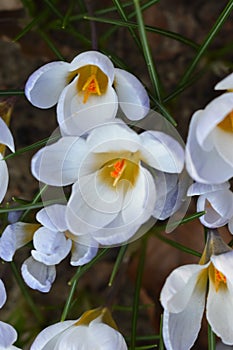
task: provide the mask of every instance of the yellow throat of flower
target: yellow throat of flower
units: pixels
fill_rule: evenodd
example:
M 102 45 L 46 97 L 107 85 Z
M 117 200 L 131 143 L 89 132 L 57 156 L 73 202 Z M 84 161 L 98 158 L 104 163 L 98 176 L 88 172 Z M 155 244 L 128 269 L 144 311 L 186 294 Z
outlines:
M 77 89 L 78 93 L 83 95 L 83 103 L 85 104 L 88 100 L 90 96 L 90 95 L 94 95 L 101 96 L 107 89 L 108 82 L 108 78 L 103 72 L 100 68 L 95 65 L 87 65 L 80 68 L 75 71 L 71 72 L 68 78 L 68 83 L 77 75 L 79 75 L 77 83 Z
M 217 126 L 223 130 L 227 132 L 229 132 L 233 133 L 233 111 L 231 111 Z
M 218 270 L 211 264 L 209 268 L 209 276 L 213 283 L 216 291 L 217 292 L 220 290 L 218 289 L 226 288 L 227 280 L 224 274 Z
M 127 180 L 133 186 L 134 186 L 138 177 L 139 173 L 139 161 L 135 161 L 127 158 L 116 158 L 106 163 L 102 169 L 102 177 L 105 182 L 109 183 L 112 187 L 116 187 L 120 180 Z

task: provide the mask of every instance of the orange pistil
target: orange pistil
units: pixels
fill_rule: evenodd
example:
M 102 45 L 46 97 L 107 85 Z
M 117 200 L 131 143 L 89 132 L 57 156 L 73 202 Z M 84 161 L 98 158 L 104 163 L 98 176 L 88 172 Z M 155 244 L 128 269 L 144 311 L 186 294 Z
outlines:
M 218 270 L 215 267 L 215 286 L 216 292 L 217 292 L 221 283 L 227 284 L 226 283 L 227 281 L 225 276 Z
M 125 159 L 119 159 L 112 165 L 114 169 L 114 170 L 110 172 L 111 177 L 113 177 L 115 179 L 113 183 L 113 186 L 116 186 L 117 183 L 121 177 L 125 169 L 127 164 Z
M 87 80 L 83 86 L 82 89 L 82 91 L 86 92 L 84 94 L 83 103 L 86 103 L 91 93 L 92 94 L 96 94 L 100 96 L 101 94 L 99 84 L 96 77 L 97 71 L 97 67 L 95 66 L 91 66 L 91 76 L 89 76 Z

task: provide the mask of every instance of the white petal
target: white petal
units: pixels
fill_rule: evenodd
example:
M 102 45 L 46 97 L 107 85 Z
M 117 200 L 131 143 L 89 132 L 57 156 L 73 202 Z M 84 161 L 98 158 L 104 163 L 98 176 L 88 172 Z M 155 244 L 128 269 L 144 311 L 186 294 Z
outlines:
M 167 350 L 189 350 L 193 345 L 198 335 L 199 331 L 201 327 L 201 321 L 204 310 L 205 302 L 205 293 L 197 286 L 195 286 L 188 303 L 183 311 L 179 313 L 169 313 L 166 309 L 163 317 L 163 337 L 165 345 Z
M 91 322 L 89 326 L 90 333 L 92 337 L 96 342 L 101 350 L 117 349 L 118 350 L 127 350 L 127 346 L 125 341 L 122 335 L 117 331 L 106 324 L 100 323 Z
M 222 190 L 209 193 L 202 195 L 198 198 L 197 205 L 197 211 L 206 211 L 206 214 L 200 217 L 200 221 L 206 226 L 211 228 L 220 227 L 226 224 L 231 217 L 233 217 L 233 195 L 230 190 L 226 189 L 227 190 Z
M 10 130 L 6 124 L 0 116 L 0 144 L 3 144 L 9 147 L 12 152 L 16 151 L 15 150 L 14 142 L 13 137 Z
M 233 345 L 233 325 L 232 321 L 233 317 L 233 293 L 232 276 L 231 281 L 227 282 L 227 286 L 220 286 L 219 290 L 216 292 L 215 286 L 211 279 L 210 280 L 208 297 L 207 298 L 207 309 L 206 313 L 207 315 L 207 319 L 213 331 L 216 335 L 220 337 L 225 344 Z M 229 271 L 229 267 L 233 267 L 232 259 L 233 260 L 232 252 L 228 253 L 213 257 L 213 262 L 216 268 L 221 267 L 220 272 L 225 273 L 225 268 L 223 272 L 222 267 L 226 268 L 225 267 L 225 262 L 229 262 L 231 266 L 227 266 L 227 271 Z M 224 256 L 229 254 L 230 259 L 225 260 L 224 257 L 219 259 L 217 258 Z M 230 274 L 232 275 L 232 269 Z
M 39 225 L 37 224 L 32 224 L 20 222 L 16 222 L 18 223 L 8 225 L 3 232 L 0 241 L 0 255 L 3 260 L 8 261 L 12 261 L 15 251 L 25 245 L 32 240 L 35 231 L 38 229 Z
M 189 128 L 189 132 L 186 147 L 186 166 L 187 170 L 192 178 L 198 182 L 203 183 L 217 184 L 222 183 L 226 181 L 232 177 L 232 167 L 227 164 L 219 155 L 215 148 L 208 152 L 203 150 L 198 143 L 196 137 L 196 128 L 199 121 L 202 116 L 202 111 L 198 111 L 193 115 Z
M 0 203 L 4 198 L 7 190 L 9 179 L 9 177 L 8 170 L 6 162 L 2 159 L 2 155 L 0 153 L 0 177 L 1 181 L 0 186 Z
M 116 90 L 118 96 L 118 100 L 121 108 L 127 117 L 131 120 L 139 120 L 145 117 L 149 110 L 150 104 L 149 97 L 145 89 L 139 80 L 135 76 L 128 72 L 124 70 L 120 69 L 115 69 L 114 87 Z
M 136 133 L 120 120 L 115 121 L 98 127 L 93 130 L 89 135 L 87 139 L 87 143 L 92 152 L 98 153 L 105 152 L 109 153 L 124 152 L 128 151 L 131 152 L 135 152 L 139 150 L 141 143 L 140 138 Z
M 15 329 L 10 325 L 4 322 L 0 321 L 0 347 L 2 347 L 2 349 L 5 349 L 11 346 L 17 339 L 17 333 Z
M 149 165 L 161 171 L 172 173 L 180 173 L 184 165 L 184 151 L 182 147 L 175 139 L 168 135 L 162 132 L 150 130 L 142 133 L 140 137 L 142 144 L 140 151 L 142 156 L 142 160 L 146 162 Z
M 36 218 L 42 225 L 53 231 L 59 231 L 61 232 L 66 231 L 67 227 L 66 220 L 65 222 L 65 217 L 66 205 L 55 204 L 54 205 L 48 206 L 42 209 L 37 213 Z
M 226 77 L 216 84 L 215 89 L 216 90 L 228 90 L 233 89 L 233 73 L 230 74 Z
M 218 127 L 216 127 L 213 133 L 214 143 L 217 150 L 221 158 L 222 157 L 232 168 L 232 175 L 233 173 L 233 156 L 232 152 L 233 144 L 233 137 L 232 132 L 227 132 Z
M 92 235 L 95 239 L 99 243 L 104 246 L 115 246 L 123 243 L 127 243 L 128 240 L 134 237 L 141 225 L 141 222 L 139 224 L 131 225 L 125 223 L 122 217 L 121 211 L 118 215 L 112 222 L 101 229 L 92 233 Z M 147 215 L 146 211 L 145 214 Z M 145 233 L 146 231 L 142 232 Z M 141 235 L 140 233 L 139 238 Z M 141 216 L 140 219 L 141 220 Z
M 208 264 L 204 265 L 191 264 L 189 265 L 181 266 L 172 271 L 172 272 L 168 277 L 162 289 L 160 299 L 161 297 L 161 302 L 165 310 L 172 313 L 179 313 L 183 311 L 191 299 L 191 297 L 196 287 L 197 281 L 201 276 L 202 288 L 202 293 L 205 294 L 205 290 L 207 281 L 207 277 L 204 271 L 207 268 Z
M 189 187 L 187 194 L 188 196 L 192 196 L 204 194 L 209 192 L 213 192 L 219 190 L 227 189 L 230 187 L 230 183 L 228 182 L 226 182 L 218 184 L 207 184 L 197 183 L 198 182 L 194 183 Z
M 46 64 L 34 72 L 29 78 L 26 84 L 25 89 L 25 93 L 28 100 L 35 106 L 41 108 L 47 108 L 51 107 L 57 103 L 60 94 L 67 84 L 67 79 L 69 72 L 70 64 L 65 62 L 57 61 Z
M 231 112 L 233 108 L 233 93 L 225 93 L 216 98 L 210 102 L 202 112 L 201 118 L 199 119 L 196 130 L 196 135 L 198 142 L 206 151 L 210 151 L 210 144 L 208 139 L 208 135 L 212 132 L 219 122 L 221 122 L 227 115 L 227 114 Z
M 61 232 L 52 231 L 44 227 L 40 227 L 35 233 L 33 239 L 34 246 L 36 250 L 32 250 L 31 253 L 34 259 L 47 265 L 52 265 L 59 264 L 69 253 L 71 249 L 72 243 L 70 239 L 66 239 L 65 235 Z
M 86 241 L 84 245 L 79 242 L 79 237 L 77 237 L 77 242 L 73 242 L 72 249 L 71 253 L 72 253 L 70 264 L 73 266 L 80 266 L 85 264 L 92 260 L 96 255 L 98 251 L 98 244 L 90 237 L 88 246 Z M 82 239 L 80 236 L 80 241 L 82 241 Z M 86 237 L 87 235 L 83 236 Z
M 35 260 L 31 257 L 29 257 L 29 258 L 25 260 L 21 268 L 21 272 L 24 280 L 27 285 L 31 288 L 42 292 L 49 292 L 54 281 L 56 277 L 56 271 L 55 266 L 48 266 Z
M 103 227 L 113 220 L 117 215 L 119 211 L 121 206 L 122 200 L 121 193 L 118 201 L 118 197 L 114 197 L 113 191 L 110 188 L 106 193 L 107 186 L 100 187 L 94 186 L 98 182 L 98 177 L 94 174 L 86 178 L 86 182 L 82 182 L 82 188 L 77 182 L 72 188 L 72 193 L 69 199 L 67 206 L 66 218 L 68 227 L 69 230 L 73 233 L 79 234 L 90 233 L 99 229 Z M 106 201 L 106 197 L 111 190 L 110 197 L 111 199 L 111 193 L 113 193 L 113 202 Z M 97 179 L 95 182 L 95 176 Z
M 2 307 L 5 303 L 7 298 L 6 291 L 4 284 L 1 279 L 0 281 L 0 308 L 2 308 Z
M 86 103 L 83 103 L 83 94 L 77 92 L 76 88 L 78 76 L 75 80 L 64 89 L 59 99 L 57 107 L 57 117 L 59 125 L 64 135 L 70 135 L 79 136 L 88 133 L 93 128 L 104 123 L 111 121 L 116 116 L 118 105 L 117 100 L 117 96 L 114 89 L 108 84 L 106 91 L 100 96 L 94 94 L 90 95 Z
M 99 52 L 95 51 L 88 51 L 80 54 L 76 56 L 70 64 L 70 70 L 72 71 L 84 66 L 89 65 L 94 65 L 100 68 L 103 72 L 108 78 L 111 85 L 113 83 L 114 75 L 114 67 L 112 63 L 109 58 L 105 55 Z
M 154 210 L 156 204 L 156 190 L 154 182 L 150 172 L 146 169 L 140 166 L 139 169 L 139 173 L 138 178 L 134 186 L 130 186 L 125 196 L 122 211 L 122 217 L 125 223 L 131 225 L 135 225 L 140 219 L 140 217 L 143 218 L 141 222 L 142 223 L 149 218 L 152 214 Z M 144 214 L 146 210 L 147 216 L 146 220 Z
M 39 333 L 31 346 L 30 350 L 44 350 L 49 341 L 58 335 L 63 332 L 77 322 L 77 320 L 69 320 L 61 322 L 60 322 L 47 327 Z
M 80 138 L 74 137 L 64 137 L 60 139 L 60 140 L 53 144 L 45 147 L 36 153 L 32 159 L 31 167 L 33 175 L 39 180 L 45 183 L 56 186 L 62 186 L 66 185 L 71 184 L 76 181 L 79 167 L 82 161 L 83 156 L 86 151 L 86 145 L 84 140 Z
M 229 220 L 228 224 L 228 228 L 231 234 L 233 234 L 233 217 Z

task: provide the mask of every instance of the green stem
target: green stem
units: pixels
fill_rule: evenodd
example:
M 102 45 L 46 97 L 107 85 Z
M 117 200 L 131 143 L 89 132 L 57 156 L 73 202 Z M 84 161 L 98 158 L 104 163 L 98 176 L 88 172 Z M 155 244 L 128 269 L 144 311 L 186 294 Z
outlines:
M 216 348 L 216 337 L 213 331 L 212 330 L 211 326 L 208 323 L 208 350 L 215 350 Z
M 16 267 L 14 262 L 13 261 L 10 263 L 13 274 L 24 297 L 31 310 L 35 316 L 39 323 L 43 323 L 43 319 L 42 315 L 35 304 L 29 293 L 21 276 Z
M 201 46 L 200 47 L 196 55 L 187 69 L 182 78 L 179 85 L 183 85 L 184 84 L 188 81 L 201 58 L 216 35 L 217 33 L 221 28 L 223 24 L 232 11 L 233 5 L 233 0 L 230 0 L 220 15 Z
M 71 288 L 64 307 L 61 317 L 61 321 L 64 321 L 66 318 L 70 309 L 72 301 L 77 284 L 79 280 L 86 271 L 87 271 L 98 261 L 109 251 L 109 248 L 104 248 L 98 253 L 96 257 L 95 257 L 87 264 L 83 266 L 79 266 L 75 274 L 69 283 L 70 286 L 71 284 Z
M 161 102 L 160 89 L 160 85 L 157 72 L 156 71 L 152 57 L 149 46 L 147 38 L 146 31 L 141 10 L 139 0 L 134 0 L 134 4 L 136 13 L 137 20 L 139 33 L 141 41 L 142 48 L 145 59 L 146 62 L 153 87 L 155 95 L 159 102 Z
M 132 324 L 131 340 L 130 345 L 130 350 L 134 350 L 136 345 L 137 327 L 138 314 L 139 308 L 140 292 L 142 280 L 145 261 L 147 244 L 147 240 L 146 236 L 144 236 L 141 242 L 142 242 L 141 250 L 139 258 L 136 281 L 134 297 L 133 302 Z

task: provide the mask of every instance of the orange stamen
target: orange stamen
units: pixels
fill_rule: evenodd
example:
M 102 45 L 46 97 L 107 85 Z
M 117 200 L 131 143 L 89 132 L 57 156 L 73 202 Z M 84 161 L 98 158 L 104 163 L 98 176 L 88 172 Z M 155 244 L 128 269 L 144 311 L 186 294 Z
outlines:
M 111 177 L 113 177 L 115 179 L 113 183 L 113 186 L 115 186 L 121 177 L 122 174 L 126 167 L 126 160 L 124 159 L 119 159 L 121 160 L 117 160 L 113 165 L 114 170 L 110 172 Z
M 216 292 L 217 292 L 221 283 L 227 284 L 225 283 L 227 282 L 226 278 L 219 270 L 215 269 L 215 286 Z

